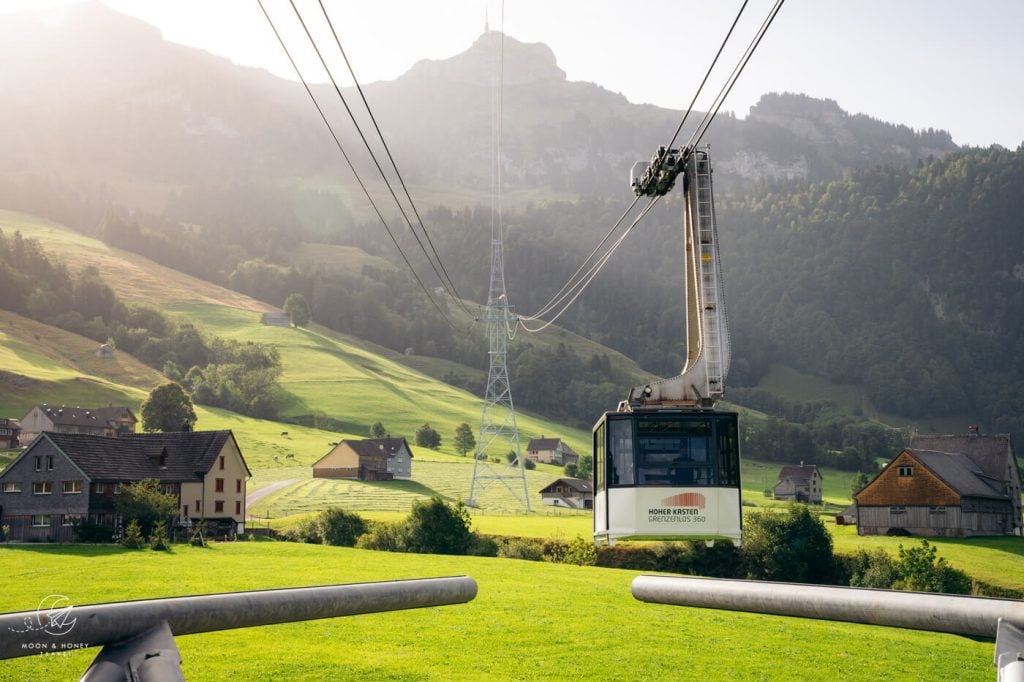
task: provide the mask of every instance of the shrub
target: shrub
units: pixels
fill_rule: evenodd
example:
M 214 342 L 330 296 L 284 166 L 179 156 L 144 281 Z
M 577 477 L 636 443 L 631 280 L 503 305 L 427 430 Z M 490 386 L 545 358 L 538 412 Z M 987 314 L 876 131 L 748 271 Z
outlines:
M 336 546 L 343 546 L 354 547 L 359 537 L 367 532 L 367 525 L 363 518 L 357 514 L 338 508 L 331 508 L 321 513 L 317 518 L 317 525 L 320 536 L 325 544 Z
M 467 554 L 473 556 L 498 557 L 499 548 L 497 540 L 489 536 L 483 536 L 473 533 L 471 536 L 471 542 Z
M 465 505 L 460 501 L 453 505 L 447 503 L 439 497 L 435 496 L 428 501 L 417 501 L 413 503 L 412 510 L 405 524 L 405 531 L 407 551 L 417 553 L 450 554 L 458 555 L 467 553 L 472 543 L 473 534 L 470 529 L 470 517 Z
M 125 528 L 123 537 L 121 544 L 127 548 L 136 549 L 141 549 L 146 543 L 141 531 L 140 526 L 137 520 L 132 519 Z
M 831 536 L 820 519 L 810 513 L 805 505 L 794 505 L 785 513 L 766 512 L 751 514 L 746 524 L 742 554 L 747 577 L 753 579 L 822 584 L 831 584 L 835 581 L 837 564 L 834 556 Z
M 103 525 L 84 521 L 75 524 L 75 531 L 78 541 L 82 543 L 108 543 L 113 541 L 115 530 L 113 526 Z
M 360 549 L 397 552 L 407 551 L 404 532 L 404 524 L 397 524 L 382 522 L 375 522 L 370 524 L 369 531 L 358 538 L 355 546 Z
M 853 587 L 860 587 L 882 589 L 890 589 L 897 578 L 895 562 L 883 549 L 879 548 L 870 552 L 861 549 L 854 555 L 843 560 L 849 575 L 849 585 Z
M 573 564 L 581 566 L 592 566 L 597 564 L 597 551 L 592 540 L 589 540 L 577 535 L 566 546 L 562 559 L 563 563 Z
M 498 549 L 497 556 L 503 558 L 517 559 L 533 561 L 542 561 L 544 556 L 542 546 L 540 541 L 523 538 L 508 538 L 502 541 Z
M 971 590 L 971 580 L 965 572 L 948 565 L 945 558 L 937 557 L 937 548 L 922 538 L 920 546 L 907 549 L 899 545 L 899 560 L 894 567 L 899 579 L 893 584 L 896 588 L 910 591 L 937 592 L 955 594 L 969 594 Z
M 152 532 L 149 538 L 149 544 L 151 549 L 161 551 L 169 551 L 170 547 L 166 531 L 166 525 L 162 520 L 155 524 Z

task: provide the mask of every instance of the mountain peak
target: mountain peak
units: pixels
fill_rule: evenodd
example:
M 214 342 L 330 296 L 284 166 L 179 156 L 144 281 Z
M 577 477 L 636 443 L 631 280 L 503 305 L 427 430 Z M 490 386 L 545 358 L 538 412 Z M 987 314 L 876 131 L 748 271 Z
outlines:
M 485 86 L 496 84 L 499 70 L 499 54 L 501 58 L 502 81 L 507 85 L 521 85 L 545 81 L 565 81 L 566 73 L 558 67 L 553 51 L 544 43 L 523 43 L 498 31 L 485 31 L 466 51 L 444 60 L 423 60 L 414 65 L 406 75 L 418 77 L 438 78 L 457 83 Z

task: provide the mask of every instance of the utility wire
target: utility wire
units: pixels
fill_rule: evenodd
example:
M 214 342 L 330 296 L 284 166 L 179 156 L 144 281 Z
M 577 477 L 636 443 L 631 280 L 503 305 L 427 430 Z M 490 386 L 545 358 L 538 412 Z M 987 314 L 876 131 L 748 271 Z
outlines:
M 439 280 L 447 291 L 445 281 L 438 267 L 430 257 L 424 245 L 387 177 L 355 116 L 341 90 L 318 45 L 313 37 L 294 0 L 289 0 L 295 14 L 308 38 L 337 94 L 372 160 L 382 178 L 402 216 Z
M 574 303 L 600 271 L 629 234 L 641 221 L 646 215 L 660 200 L 662 196 L 655 196 L 638 215 L 627 229 L 618 238 L 606 252 L 592 265 L 587 274 L 585 280 L 581 282 L 577 291 L 551 319 L 536 327 L 531 328 L 520 319 L 520 326 L 527 331 L 533 333 L 542 331 L 552 324 Z
M 707 112 L 688 142 L 687 147 L 692 149 L 698 145 L 733 87 L 780 10 L 786 0 L 776 0 L 774 5 L 731 74 L 717 96 L 712 108 Z
M 705 75 L 670 141 L 665 149 L 671 149 L 673 145 L 680 133 L 698 98 L 709 78 L 714 68 L 742 15 L 749 0 L 744 0 L 734 20 L 720 46 Z
M 576 285 L 574 281 L 592 260 L 598 251 L 607 241 L 639 201 L 641 197 L 637 196 L 616 222 L 609 230 L 584 261 L 562 287 L 542 308 L 532 315 L 521 318 L 528 321 L 537 320 L 565 299 Z
M 449 288 L 457 302 L 464 311 L 469 312 L 440 257 L 425 225 L 411 196 L 370 106 L 345 51 L 342 46 L 338 35 L 322 0 L 318 0 L 325 19 L 330 29 L 340 53 L 347 67 L 373 125 L 415 217 L 444 276 L 442 283 L 447 282 L 446 288 Z
M 271 28 L 306 91 L 335 142 L 336 145 L 346 162 L 367 199 L 370 203 L 413 277 L 449 326 L 458 331 L 463 331 L 456 326 L 423 283 L 413 267 L 359 175 L 330 123 L 292 56 L 265 7 L 262 0 L 257 1 Z

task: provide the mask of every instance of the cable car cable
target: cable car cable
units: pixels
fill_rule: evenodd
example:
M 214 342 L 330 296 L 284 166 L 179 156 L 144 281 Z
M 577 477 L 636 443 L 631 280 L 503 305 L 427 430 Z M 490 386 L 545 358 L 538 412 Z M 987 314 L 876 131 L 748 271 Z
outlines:
M 520 318 L 529 321 L 538 319 L 560 303 L 567 295 L 566 291 L 571 291 L 576 285 L 573 281 L 587 266 L 601 247 L 605 244 L 614 232 L 625 219 L 639 201 L 641 197 L 637 196 L 616 222 L 612 226 L 583 262 L 554 296 L 540 309 L 532 315 Z
M 641 221 L 652 208 L 660 201 L 661 197 L 654 197 L 627 228 L 612 245 L 591 267 L 587 272 L 585 280 L 581 280 L 576 291 L 568 302 L 549 320 L 534 328 L 529 327 L 523 320 L 519 319 L 520 326 L 525 330 L 532 333 L 540 332 L 555 322 L 579 297 L 589 285 L 629 234 Z
M 713 103 L 713 109 L 709 109 L 687 143 L 687 148 L 693 148 L 698 145 L 733 87 L 780 10 L 786 0 L 777 0 L 738 63 L 717 96 Z
M 362 88 L 356 76 L 331 19 L 322 0 L 318 0 L 325 19 L 330 29 L 340 53 L 347 67 L 368 114 L 415 217 L 446 280 L 449 288 L 458 305 L 466 312 L 470 312 L 463 300 L 442 261 L 406 185 Z
M 413 277 L 449 326 L 463 333 L 464 330 L 458 328 L 440 306 L 426 287 L 415 271 L 410 262 L 363 182 L 330 123 L 282 38 L 269 14 L 266 10 L 262 0 L 256 0 L 292 66 L 332 137 L 339 151 L 342 155 L 366 197 L 411 273 Z
M 355 116 L 341 90 L 317 43 L 313 37 L 294 0 L 289 0 L 295 14 L 298 19 L 325 71 L 367 151 L 381 176 L 402 216 L 431 267 L 447 292 L 448 288 L 440 272 L 428 253 L 419 235 L 416 231 L 403 206 L 394 190 Z
M 692 111 L 697 99 L 702 91 L 710 76 L 742 15 L 749 0 L 744 0 L 731 26 L 722 42 L 703 79 L 693 97 L 677 128 L 670 141 L 664 148 L 670 149 L 678 137 L 688 117 Z

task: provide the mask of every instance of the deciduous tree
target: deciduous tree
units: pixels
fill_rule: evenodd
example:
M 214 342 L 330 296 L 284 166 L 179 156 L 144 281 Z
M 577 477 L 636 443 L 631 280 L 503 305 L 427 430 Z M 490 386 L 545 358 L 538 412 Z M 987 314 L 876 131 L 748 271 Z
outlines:
M 196 416 L 191 399 L 177 383 L 170 382 L 157 387 L 153 390 L 142 405 L 141 412 L 143 429 L 148 432 L 159 431 L 180 431 L 185 423 L 191 425 L 195 423 Z

